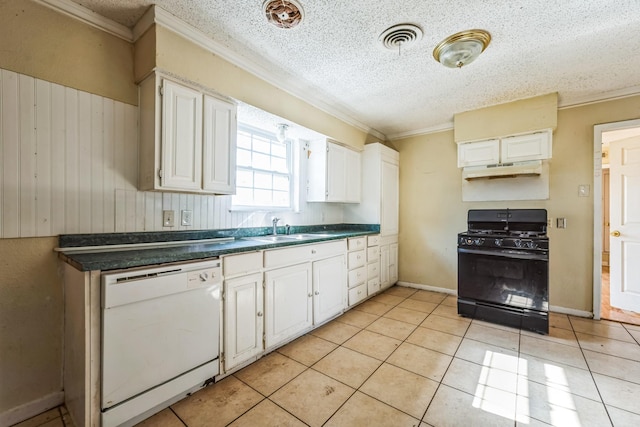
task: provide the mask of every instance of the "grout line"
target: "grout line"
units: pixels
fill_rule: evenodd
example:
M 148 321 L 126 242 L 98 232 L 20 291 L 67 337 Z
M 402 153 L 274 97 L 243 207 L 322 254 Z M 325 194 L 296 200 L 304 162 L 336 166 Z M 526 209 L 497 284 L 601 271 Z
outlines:
M 168 408 L 179 420 L 185 427 L 188 427 L 187 423 L 181 418 L 173 408 L 173 405 L 170 405 Z

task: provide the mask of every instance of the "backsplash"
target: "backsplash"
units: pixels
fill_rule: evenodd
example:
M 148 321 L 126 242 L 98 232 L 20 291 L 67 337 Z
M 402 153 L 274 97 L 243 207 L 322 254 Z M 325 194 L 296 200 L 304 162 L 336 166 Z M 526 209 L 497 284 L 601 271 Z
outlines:
M 137 190 L 137 107 L 9 71 L 0 69 L 0 220 L 0 238 L 55 236 L 61 234 L 189 230 L 269 226 L 273 215 L 281 218 L 280 225 L 334 224 L 344 222 L 342 205 L 302 203 L 301 212 L 266 212 L 230 211 L 231 196 L 191 195 L 174 193 L 142 192 Z M 174 210 L 177 225 L 182 209 L 193 210 L 193 226 L 162 227 L 162 210 Z

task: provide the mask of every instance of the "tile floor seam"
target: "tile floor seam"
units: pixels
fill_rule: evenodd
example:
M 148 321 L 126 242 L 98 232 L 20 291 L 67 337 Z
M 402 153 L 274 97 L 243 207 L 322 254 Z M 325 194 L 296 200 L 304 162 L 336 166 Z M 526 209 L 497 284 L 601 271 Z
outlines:
M 187 423 L 183 420 L 173 408 L 173 405 L 170 405 L 168 408 L 174 415 L 185 427 L 188 427 Z
M 294 414 L 274 401 L 268 397 L 266 397 L 259 403 L 261 403 L 265 400 L 267 400 L 278 407 L 279 408 L 295 418 L 303 424 L 307 426 L 309 426 L 309 425 Z
M 594 376 L 594 374 L 584 353 L 584 350 L 579 340 L 578 341 L 578 347 L 581 353 L 589 372 L 589 374 L 594 384 L 596 390 L 609 420 L 610 424 L 615 427 L 615 425 L 611 416 L 609 412 L 608 406 L 605 402 L 597 382 Z M 575 333 L 577 338 L 577 333 L 573 327 L 573 323 L 571 323 Z

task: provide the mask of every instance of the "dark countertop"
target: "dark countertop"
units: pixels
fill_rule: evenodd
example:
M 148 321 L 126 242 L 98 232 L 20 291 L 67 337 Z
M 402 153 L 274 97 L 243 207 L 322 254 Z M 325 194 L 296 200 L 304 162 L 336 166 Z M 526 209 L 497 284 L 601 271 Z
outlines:
M 154 265 L 181 261 L 198 260 L 231 254 L 342 239 L 352 237 L 379 233 L 379 225 L 353 224 L 336 224 L 321 226 L 303 226 L 291 227 L 291 234 L 308 233 L 318 233 L 317 238 L 310 236 L 302 240 L 293 240 L 270 243 L 251 239 L 255 237 L 268 235 L 272 228 L 253 228 L 175 232 L 85 234 L 86 235 L 61 235 L 59 241 L 60 247 L 59 258 L 81 271 L 102 270 L 110 270 Z M 109 245 L 148 243 L 176 242 L 177 240 L 185 244 L 164 247 L 121 249 L 108 249 Z M 94 251 L 64 253 L 65 249 L 72 250 L 83 246 L 106 246 L 108 250 L 101 248 Z M 235 240 L 216 242 L 199 242 L 189 243 L 189 240 L 204 240 L 217 238 L 231 238 Z

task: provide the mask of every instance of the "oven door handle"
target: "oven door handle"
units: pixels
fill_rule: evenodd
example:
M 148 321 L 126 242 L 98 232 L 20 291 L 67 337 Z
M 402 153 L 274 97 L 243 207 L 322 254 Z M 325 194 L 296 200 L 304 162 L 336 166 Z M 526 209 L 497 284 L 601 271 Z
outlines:
M 471 249 L 458 248 L 458 253 L 462 253 L 493 256 L 507 258 L 520 259 L 535 260 L 548 261 L 548 254 L 529 253 L 517 252 L 519 253 L 496 251 L 487 251 Z

